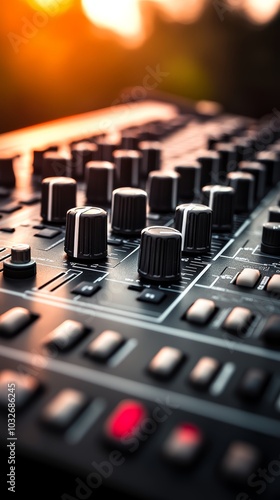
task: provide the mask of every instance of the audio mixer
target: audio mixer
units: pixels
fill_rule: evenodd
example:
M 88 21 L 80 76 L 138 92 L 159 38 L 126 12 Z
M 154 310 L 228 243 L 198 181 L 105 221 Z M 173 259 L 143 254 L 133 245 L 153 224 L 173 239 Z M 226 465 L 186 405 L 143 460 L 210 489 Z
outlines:
M 0 135 L 0 401 L 2 474 L 1 491 L 21 494 L 26 490 L 30 499 L 45 496 L 64 500 L 100 497 L 102 491 L 127 498 L 160 500 L 213 498 L 221 500 L 279 499 L 280 485 L 280 174 L 280 121 L 276 109 L 260 119 L 228 113 L 215 103 L 205 102 L 189 103 L 154 96 Z M 41 481 L 38 490 L 34 476 Z

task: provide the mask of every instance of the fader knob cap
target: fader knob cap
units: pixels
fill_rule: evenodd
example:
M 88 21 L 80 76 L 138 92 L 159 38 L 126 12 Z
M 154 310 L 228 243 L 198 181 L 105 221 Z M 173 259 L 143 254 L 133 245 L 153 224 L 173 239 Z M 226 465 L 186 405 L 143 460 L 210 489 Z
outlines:
M 182 238 L 180 232 L 172 228 L 163 226 L 151 226 L 142 230 L 141 235 L 141 241 L 139 253 L 138 270 L 140 276 L 148 280 L 160 282 L 171 282 L 179 280 L 181 275 L 181 244 Z
M 143 190 L 136 188 L 125 187 L 114 190 L 113 193 L 111 215 L 111 226 L 112 232 L 127 235 L 135 235 L 140 234 L 141 231 L 146 225 L 147 197 L 147 193 Z
M 71 178 L 61 177 L 49 177 L 42 180 L 42 192 L 41 215 L 44 221 L 61 224 L 64 224 L 66 220 L 66 214 L 69 209 L 76 206 L 76 200 L 77 184 L 75 180 Z
M 71 209 L 67 212 L 65 241 L 64 250 L 70 258 L 81 260 L 97 260 L 106 258 L 107 254 L 107 211 L 97 207 L 83 206 L 85 207 L 76 207 Z
M 280 223 L 268 222 L 263 225 L 262 238 L 261 247 L 261 251 L 264 253 L 273 255 L 278 256 L 280 255 Z
M 174 225 L 176 229 L 182 233 L 182 253 L 201 254 L 209 252 L 211 247 L 212 225 L 212 211 L 208 206 L 201 204 L 182 204 L 176 208 Z

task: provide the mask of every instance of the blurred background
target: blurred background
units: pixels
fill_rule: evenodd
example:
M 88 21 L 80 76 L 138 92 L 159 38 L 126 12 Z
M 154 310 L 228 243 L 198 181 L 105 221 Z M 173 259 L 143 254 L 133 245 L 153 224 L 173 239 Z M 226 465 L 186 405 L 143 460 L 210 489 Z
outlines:
M 1 43 L 0 50 L 0 110 L 1 114 L 0 133 L 69 115 L 93 110 L 147 95 L 151 90 L 167 92 L 193 100 L 203 99 L 219 101 L 226 111 L 254 116 L 260 116 L 280 107 L 280 14 L 280 0 L 11 0 L 0 4 L 0 14 Z

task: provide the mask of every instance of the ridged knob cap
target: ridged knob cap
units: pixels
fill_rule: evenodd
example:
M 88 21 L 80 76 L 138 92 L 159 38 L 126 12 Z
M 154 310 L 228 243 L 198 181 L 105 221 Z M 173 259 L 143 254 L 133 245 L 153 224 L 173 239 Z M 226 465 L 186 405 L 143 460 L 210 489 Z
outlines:
M 69 209 L 76 206 L 76 202 L 77 184 L 75 180 L 71 178 L 61 177 L 51 177 L 43 179 L 42 184 L 41 218 L 46 221 L 54 223 L 64 224 L 66 220 L 66 214 Z
M 139 151 L 133 150 L 124 150 L 120 149 L 113 152 L 113 155 L 115 167 L 115 173 L 116 187 L 138 187 L 139 185 L 141 163 L 142 155 Z
M 235 192 L 235 213 L 248 213 L 253 209 L 254 203 L 255 183 L 255 179 L 253 175 L 249 173 L 236 171 L 238 172 L 230 172 L 227 176 L 228 185 L 234 188 Z
M 280 223 L 268 222 L 263 225 L 261 248 L 262 252 L 273 255 L 278 256 L 280 255 Z
M 212 217 L 212 230 L 215 232 L 229 232 L 232 230 L 234 213 L 234 200 L 235 192 L 233 188 L 229 186 L 214 185 L 212 186 L 204 186 L 202 190 L 202 195 L 203 203 L 209 206 L 213 212 Z
M 173 212 L 176 208 L 178 198 L 179 178 L 179 174 L 174 171 L 169 171 L 153 171 L 149 173 L 147 181 L 146 188 L 148 195 L 149 205 L 151 212 L 160 213 L 164 213 Z
M 163 226 L 151 226 L 142 230 L 141 235 L 141 241 L 139 253 L 138 270 L 140 276 L 148 280 L 162 282 L 170 281 L 170 282 L 179 280 L 181 276 L 181 244 L 182 238 L 180 232 L 172 228 Z
M 112 198 L 112 194 L 114 187 L 114 180 L 115 168 L 113 163 L 105 161 L 91 161 L 86 164 L 85 176 L 86 190 L 86 195 L 87 203 L 98 205 L 107 205 L 111 203 Z
M 107 255 L 107 212 L 101 208 L 86 206 L 84 207 L 76 207 L 71 209 L 67 212 L 65 242 L 64 249 L 70 258 L 81 260 L 97 260 L 105 258 Z
M 141 230 L 146 226 L 147 198 L 147 194 L 145 191 L 138 188 L 123 187 L 115 190 L 113 192 L 111 215 L 111 226 L 112 232 L 127 235 L 135 235 L 140 234 Z
M 212 224 L 212 211 L 208 206 L 201 204 L 182 204 L 176 208 L 174 225 L 176 229 L 182 233 L 182 253 L 201 254 L 209 252 L 211 248 Z

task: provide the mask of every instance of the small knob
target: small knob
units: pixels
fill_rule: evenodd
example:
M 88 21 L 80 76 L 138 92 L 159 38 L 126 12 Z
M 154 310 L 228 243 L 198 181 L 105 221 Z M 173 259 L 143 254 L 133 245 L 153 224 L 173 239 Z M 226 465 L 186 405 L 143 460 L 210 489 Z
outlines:
M 146 226 L 147 195 L 145 191 L 138 188 L 123 187 L 115 190 L 113 192 L 111 215 L 111 226 L 112 232 L 127 235 L 135 235 L 140 234 L 141 230 Z
M 263 225 L 262 238 L 261 247 L 261 251 L 264 253 L 273 255 L 278 256 L 280 255 L 280 223 L 268 222 Z
M 209 206 L 213 212 L 212 217 L 212 230 L 215 232 L 229 232 L 232 230 L 234 214 L 234 200 L 235 192 L 232 187 L 228 186 L 212 185 L 214 186 L 204 186 L 202 189 L 202 193 L 203 203 Z
M 265 193 L 266 179 L 266 168 L 262 163 L 253 161 L 243 161 L 239 163 L 238 168 L 239 171 L 249 173 L 253 175 L 255 179 L 254 199 L 258 201 L 262 199 Z
M 212 224 L 212 211 L 208 206 L 201 204 L 182 204 L 176 208 L 174 224 L 175 228 L 182 233 L 182 253 L 201 254 L 209 252 L 211 248 Z
M 235 137 L 237 138 L 233 138 L 233 144 L 235 145 L 237 158 L 237 163 L 241 162 L 242 161 L 252 161 L 254 158 L 255 152 L 253 139 L 252 139 L 248 137 Z
M 149 172 L 159 170 L 161 162 L 161 155 L 162 147 L 160 142 L 156 141 L 141 141 L 139 144 L 139 150 L 142 154 L 141 171 L 140 173 L 142 178 L 147 179 Z
M 71 209 L 67 212 L 66 227 L 64 250 L 70 258 L 81 260 L 98 260 L 106 258 L 107 254 L 107 212 L 101 208 L 86 206 L 84 207 L 76 207 Z
M 175 167 L 174 170 L 180 175 L 179 180 L 179 194 L 178 194 L 180 202 L 190 202 L 197 198 L 200 193 L 201 175 L 201 163 L 194 161 L 190 162 L 185 165 Z
M 139 141 L 139 137 L 137 131 L 127 129 L 122 132 L 121 147 L 121 149 L 126 150 L 136 150 L 138 149 Z
M 116 176 L 116 187 L 138 187 L 139 183 L 142 155 L 139 151 L 133 150 L 116 150 L 113 154 L 115 166 Z
M 32 163 L 33 169 L 33 175 L 38 175 L 42 176 L 42 167 L 44 159 L 44 154 L 48 152 L 55 152 L 59 149 L 58 148 L 57 146 L 48 146 L 50 147 L 40 150 L 34 150 L 33 153 L 33 159 Z
M 49 177 L 53 177 L 55 176 L 59 177 L 69 175 L 71 168 L 71 156 L 65 153 L 61 153 L 53 151 L 48 151 L 43 154 L 42 163 L 42 179 Z
M 86 188 L 86 195 L 87 203 L 99 205 L 110 205 L 112 198 L 112 192 L 114 188 L 114 182 L 115 168 L 113 163 L 106 161 L 91 161 L 86 164 L 85 178 Z
M 29 244 L 18 244 L 11 247 L 11 256 L 9 260 L 4 261 L 3 266 L 3 273 L 6 278 L 23 279 L 33 277 L 36 273 L 36 265 L 35 261 L 31 259 L 31 250 Z
M 71 177 L 77 179 L 83 180 L 85 175 L 85 167 L 87 162 L 93 161 L 97 159 L 97 152 L 98 148 L 96 144 L 90 142 L 84 141 L 76 144 L 72 146 L 72 158 Z
M 150 211 L 158 213 L 166 213 L 173 212 L 176 208 L 177 203 L 178 199 L 179 177 L 178 173 L 174 171 L 169 171 L 153 171 L 149 173 L 146 185 L 148 196 Z
M 75 180 L 71 178 L 61 177 L 52 177 L 43 179 L 42 184 L 42 192 L 41 215 L 44 221 L 55 223 L 64 224 L 66 220 L 66 214 L 69 209 L 76 206 L 76 200 L 77 184 Z
M 162 282 L 170 281 L 171 282 L 179 280 L 181 276 L 181 247 L 182 237 L 180 232 L 172 228 L 163 226 L 153 226 L 142 229 L 141 236 L 141 240 L 139 253 L 138 270 L 140 276 L 148 280 Z
M 214 183 L 216 183 L 219 177 L 220 167 L 220 156 L 218 152 L 213 150 L 209 150 L 201 153 L 196 159 L 201 165 L 201 177 L 200 181 L 201 181 L 200 187 Z
M 16 183 L 16 180 L 13 165 L 14 158 L 10 157 L 6 157 L 2 156 L 0 159 L 0 184 L 2 187 L 9 188 L 14 188 Z
M 228 185 L 232 187 L 235 191 L 235 213 L 248 213 L 253 209 L 254 203 L 255 183 L 255 179 L 253 175 L 249 173 L 236 171 L 227 174 Z

